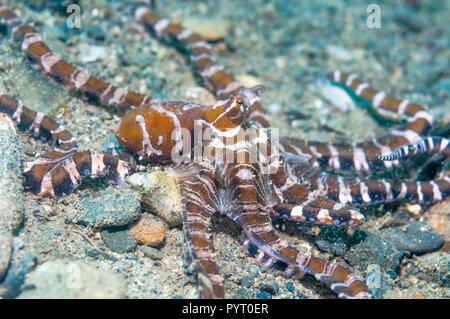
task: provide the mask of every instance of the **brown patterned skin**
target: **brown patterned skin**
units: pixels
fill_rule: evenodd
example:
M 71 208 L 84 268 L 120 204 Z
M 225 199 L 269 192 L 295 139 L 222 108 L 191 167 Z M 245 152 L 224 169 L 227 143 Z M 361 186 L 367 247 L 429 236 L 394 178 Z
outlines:
M 190 54 L 191 59 L 207 86 L 222 100 L 211 106 L 193 104 L 189 102 L 158 102 L 149 97 L 116 87 L 80 71 L 53 53 L 34 29 L 22 23 L 8 8 L 2 7 L 0 11 L 0 25 L 6 26 L 20 44 L 24 53 L 47 73 L 57 78 L 69 88 L 75 89 L 104 106 L 110 106 L 125 114 L 116 132 L 119 142 L 129 150 L 141 164 L 170 164 L 173 160 L 173 150 L 190 155 L 198 145 L 192 144 L 185 151 L 184 134 L 192 135 L 196 121 L 213 133 L 209 140 L 200 142 L 200 148 L 209 152 L 199 163 L 179 163 L 167 167 L 175 172 L 182 197 L 183 215 L 183 226 L 186 242 L 186 260 L 189 268 L 196 273 L 201 298 L 220 298 L 224 296 L 223 281 L 214 258 L 210 222 L 212 214 L 221 211 L 241 226 L 244 246 L 256 256 L 256 262 L 267 268 L 276 267 L 282 270 L 284 275 L 300 278 L 307 273 L 328 285 L 341 298 L 371 298 L 367 288 L 358 277 L 342 266 L 302 253 L 279 238 L 271 223 L 270 217 L 320 224 L 359 226 L 365 219 L 353 206 L 387 202 L 406 198 L 420 203 L 438 201 L 450 195 L 450 183 L 448 177 L 428 182 L 406 182 L 390 180 L 353 180 L 321 172 L 319 166 L 337 171 L 348 169 L 367 172 L 384 166 L 390 169 L 390 162 L 378 157 L 401 153 L 394 161 L 404 158 L 405 143 L 428 132 L 433 119 L 417 105 L 390 99 L 370 88 L 352 75 L 335 72 L 332 77 L 334 81 L 344 83 L 375 106 L 409 115 L 410 119 L 406 127 L 393 132 L 392 136 L 375 142 L 351 146 L 328 145 L 316 142 L 308 143 L 291 139 L 284 139 L 281 144 L 282 158 L 269 152 L 268 157 L 277 159 L 274 172 L 266 174 L 261 155 L 256 163 L 251 160 L 251 148 L 262 139 L 268 146 L 272 145 L 263 129 L 269 126 L 258 96 L 264 87 L 244 88 L 214 63 L 209 45 L 198 35 L 153 14 L 143 7 L 136 9 L 136 20 L 142 23 L 158 37 L 175 43 Z M 75 189 L 82 177 L 104 175 L 112 183 L 123 184 L 125 176 L 133 172 L 145 170 L 145 166 L 127 163 L 108 153 L 93 151 L 79 152 L 71 134 L 41 113 L 35 113 L 8 96 L 0 95 L 0 109 L 16 121 L 21 129 L 55 143 L 57 149 L 26 164 L 25 185 L 40 196 L 57 196 Z M 448 139 L 427 139 L 420 143 L 422 150 L 448 155 Z M 224 161 L 221 151 L 228 151 L 242 160 L 230 163 Z M 239 139 L 239 131 L 255 127 L 255 135 Z M 223 144 L 224 138 L 231 138 L 232 144 Z M 394 147 L 403 147 L 402 152 Z

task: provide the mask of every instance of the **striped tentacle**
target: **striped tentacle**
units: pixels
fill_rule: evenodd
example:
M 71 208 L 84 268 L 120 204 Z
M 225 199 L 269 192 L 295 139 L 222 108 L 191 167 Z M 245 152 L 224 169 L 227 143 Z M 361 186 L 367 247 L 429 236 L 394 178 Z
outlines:
M 356 74 L 351 74 L 343 73 L 339 71 L 335 71 L 330 75 L 332 80 L 342 84 L 354 91 L 356 95 L 369 102 L 376 108 L 384 109 L 402 115 L 406 115 L 408 123 L 398 130 L 393 130 L 390 135 L 385 138 L 391 147 L 395 148 L 403 144 L 417 141 L 421 135 L 427 135 L 430 131 L 432 127 L 433 117 L 419 105 L 405 100 L 401 101 L 394 98 L 387 97 L 383 91 L 377 91 L 369 87 L 368 84 L 360 80 Z
M 383 109 L 403 115 L 408 116 L 407 124 L 391 132 L 388 136 L 361 143 L 346 144 L 346 143 L 339 144 L 312 142 L 305 142 L 291 138 L 286 138 L 281 141 L 287 152 L 299 155 L 303 154 L 307 156 L 313 165 L 335 171 L 341 171 L 352 170 L 357 173 L 362 172 L 368 173 L 383 169 L 389 169 L 400 164 L 398 160 L 390 161 L 382 161 L 379 156 L 385 156 L 391 153 L 396 148 L 407 143 L 415 143 L 420 139 L 422 135 L 426 135 L 431 131 L 433 117 L 419 105 L 405 100 L 401 101 L 393 98 L 387 97 L 384 92 L 378 92 L 359 79 L 356 74 L 349 74 L 336 71 L 331 74 L 331 80 L 344 85 L 353 90 L 356 95 L 371 103 L 374 107 Z
M 63 153 L 73 152 L 77 150 L 77 143 L 71 133 L 64 128 L 64 126 L 58 124 L 57 122 L 40 112 L 36 112 L 24 106 L 21 102 L 16 100 L 8 95 L 0 94 L 0 112 L 4 112 L 16 122 L 19 129 L 25 132 L 30 133 L 37 138 L 41 138 L 47 141 L 52 141 L 55 151 Z
M 73 189 L 77 188 L 81 179 L 88 176 L 94 177 L 99 176 L 106 176 L 109 182 L 120 185 L 124 185 L 125 176 L 134 171 L 143 170 L 143 167 L 128 163 L 119 159 L 110 153 L 94 151 L 85 151 L 73 153 L 51 152 L 44 154 L 33 161 L 25 163 L 25 181 L 24 185 L 26 189 L 30 189 L 39 196 L 44 196 L 49 195 L 53 197 L 68 193 Z
M 293 203 L 304 202 L 308 197 L 315 196 L 323 196 L 335 201 L 343 205 L 352 205 L 361 206 L 379 203 L 384 203 L 406 199 L 411 202 L 422 203 L 427 203 L 436 202 L 446 198 L 450 195 L 450 177 L 443 177 L 432 181 L 416 182 L 386 179 L 373 180 L 346 178 L 342 176 L 333 175 L 320 171 L 320 169 L 308 167 L 305 157 L 291 158 L 272 177 L 273 182 L 276 190 L 282 200 Z
M 340 226 L 348 225 L 351 226 L 358 226 L 365 220 L 364 216 L 356 210 L 350 207 L 325 197 L 326 194 L 324 180 L 325 182 L 328 174 L 313 169 L 308 175 L 308 186 L 296 175 L 290 165 L 286 163 L 280 166 L 277 172 L 271 176 L 274 189 L 277 193 L 281 202 L 272 206 L 271 213 L 274 217 L 296 221 L 318 224 L 326 224 Z
M 297 204 L 291 204 L 281 203 L 274 206 L 271 212 L 272 216 L 284 219 L 295 221 L 306 222 L 314 224 L 325 224 L 339 226 L 359 226 L 365 219 L 363 215 L 350 207 L 341 204 L 323 197 L 319 197 L 315 201 Z
M 54 76 L 68 87 L 79 91 L 103 105 L 110 105 L 124 113 L 133 108 L 147 104 L 151 101 L 151 97 L 133 92 L 120 88 L 89 75 L 63 60 L 50 49 L 43 41 L 41 37 L 35 29 L 19 20 L 13 12 L 6 7 L 0 7 L 0 26 L 6 27 L 10 32 L 15 40 L 19 42 L 24 53 L 28 57 L 44 70 L 45 73 Z
M 399 200 L 406 200 L 411 203 L 431 203 L 440 201 L 450 196 L 450 177 L 445 177 L 429 181 L 417 182 L 386 179 L 373 180 L 347 179 L 340 176 L 328 176 L 324 182 L 325 186 L 324 193 L 330 198 L 343 204 L 355 205 L 359 206 L 366 205 L 393 202 Z
M 426 137 L 414 143 L 406 144 L 396 148 L 393 152 L 387 155 L 379 157 L 382 161 L 392 161 L 406 158 L 412 156 L 420 154 L 441 154 L 448 158 L 450 157 L 450 140 L 442 137 Z
M 345 268 L 333 262 L 327 261 L 298 251 L 290 246 L 284 241 L 278 241 L 278 249 L 274 249 L 267 245 L 259 236 L 251 234 L 247 231 L 244 224 L 242 224 L 244 231 L 242 236 L 244 247 L 248 250 L 250 254 L 256 256 L 256 262 L 267 268 L 273 267 L 283 271 L 283 275 L 287 277 L 293 277 L 300 280 L 306 273 L 311 275 L 331 288 L 340 298 L 361 299 L 368 299 L 372 297 L 368 290 L 366 285 L 354 274 Z
M 179 165 L 175 169 L 178 179 L 182 198 L 183 218 L 183 227 L 185 235 L 187 252 L 187 263 L 190 270 L 196 272 L 199 288 L 200 297 L 209 299 L 212 298 L 224 298 L 223 283 L 223 278 L 220 276 L 218 267 L 215 261 L 215 254 L 213 248 L 211 233 L 211 216 L 217 210 L 212 200 L 217 192 L 211 167 L 204 163 L 204 165 L 190 164 Z
M 216 65 L 211 49 L 211 45 L 207 43 L 205 39 L 198 34 L 179 25 L 171 23 L 166 19 L 160 17 L 151 12 L 147 7 L 139 7 L 135 12 L 135 16 L 136 20 L 152 31 L 158 38 L 162 38 L 167 41 L 175 43 L 189 54 L 191 62 L 194 64 L 205 84 L 219 99 L 227 99 L 230 95 L 238 93 L 244 87 L 229 74 L 224 71 L 222 66 Z M 267 117 L 261 105 L 259 96 L 256 93 L 248 96 L 251 106 L 249 109 L 249 120 L 255 122 L 256 125 L 263 127 L 268 127 L 269 125 Z
M 255 181 L 257 171 L 247 164 L 228 164 L 225 170 L 224 182 L 226 187 L 231 188 L 236 202 L 236 208 L 229 216 L 242 227 L 244 240 L 244 247 L 256 247 L 258 251 L 256 262 L 267 268 L 275 266 L 284 270 L 284 275 L 299 278 L 306 273 L 313 275 L 319 280 L 325 283 L 341 297 L 354 298 L 370 298 L 366 285 L 343 267 L 299 252 L 294 248 L 289 246 L 287 242 L 281 240 L 273 228 L 267 210 L 258 200 L 258 193 Z
M 391 169 L 400 163 L 396 160 L 391 162 L 382 160 L 378 157 L 389 154 L 394 150 L 390 146 L 374 138 L 370 142 L 356 143 L 329 143 L 309 141 L 305 141 L 293 138 L 283 137 L 280 140 L 285 152 L 307 158 L 313 167 L 322 168 L 330 171 L 339 172 L 346 172 L 351 171 L 357 174 L 366 173 L 383 169 Z
M 324 283 L 337 293 L 338 297 L 352 299 L 370 299 L 373 297 L 369 292 L 367 287 L 364 282 L 359 279 L 358 276 L 352 273 L 347 269 L 336 263 L 328 261 L 306 254 L 299 254 L 297 257 L 297 266 L 304 269 L 310 274 L 314 276 L 318 280 Z

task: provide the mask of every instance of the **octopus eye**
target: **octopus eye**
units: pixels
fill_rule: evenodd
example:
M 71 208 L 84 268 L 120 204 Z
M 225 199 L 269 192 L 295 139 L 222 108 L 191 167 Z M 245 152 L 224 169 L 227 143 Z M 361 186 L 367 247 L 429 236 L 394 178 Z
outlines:
M 237 102 L 240 106 L 241 105 L 245 102 L 239 97 L 236 98 L 236 104 Z

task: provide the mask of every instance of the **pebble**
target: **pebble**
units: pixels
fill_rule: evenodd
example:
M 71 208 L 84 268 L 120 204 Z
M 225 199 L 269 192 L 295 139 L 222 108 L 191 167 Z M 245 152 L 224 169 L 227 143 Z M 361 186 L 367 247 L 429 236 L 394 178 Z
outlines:
M 269 293 L 271 295 L 275 295 L 277 294 L 277 290 L 273 285 L 265 284 L 261 284 L 259 287 L 259 289 L 260 291 Z
M 213 18 L 189 17 L 183 20 L 183 26 L 189 29 L 194 31 L 200 35 L 208 41 L 217 41 L 222 39 L 226 36 L 229 31 L 231 26 L 229 22 L 223 19 L 217 18 Z
M 268 106 L 268 109 L 271 113 L 275 114 L 279 112 L 280 112 L 281 108 L 281 105 L 277 103 L 273 103 Z
M 254 76 L 246 74 L 241 74 L 236 76 L 236 80 L 241 83 L 244 85 L 242 86 L 249 88 L 263 83 L 264 82 L 260 79 Z
M 180 226 L 182 220 L 181 197 L 175 175 L 172 171 L 168 170 L 166 171 L 156 171 L 134 174 L 128 177 L 126 181 L 143 192 L 143 202 L 149 210 L 153 212 L 171 227 Z
M 140 246 L 140 251 L 142 251 L 146 257 L 148 257 L 153 260 L 160 260 L 162 259 L 162 255 L 161 251 L 155 248 L 147 246 Z
M 136 242 L 143 245 L 147 245 L 153 247 L 158 246 L 162 244 L 165 238 L 165 229 L 164 224 L 155 219 L 154 217 L 149 214 L 144 214 L 141 218 L 138 223 L 131 227 L 130 232 Z
M 101 299 L 124 298 L 126 290 L 126 282 L 123 278 L 110 271 L 98 269 L 85 263 L 62 259 L 43 263 L 27 275 L 25 282 L 25 286 L 34 286 L 34 289 L 26 290 L 17 297 L 23 299 L 50 299 L 54 298 L 63 299 Z
M 212 105 L 217 102 L 217 101 L 215 97 L 212 93 L 205 89 L 201 87 L 191 87 L 186 90 L 186 91 L 185 95 L 186 99 L 192 101 L 196 103 L 207 105 Z
M 356 232 L 352 238 L 352 243 L 355 243 L 344 256 L 344 259 L 362 272 L 366 270 L 369 265 L 374 264 L 379 265 L 382 271 L 389 272 L 394 276 L 398 273 L 400 262 L 403 255 L 393 244 L 386 240 L 378 234 L 367 231 L 361 230 Z
M 345 229 L 341 227 L 329 226 L 323 226 L 319 234 L 315 238 L 315 243 L 318 247 L 318 248 L 331 254 L 340 256 L 344 254 L 348 251 L 349 247 L 349 237 L 347 234 Z
M 326 47 L 326 51 L 329 56 L 334 59 L 346 62 L 353 60 L 355 56 L 352 52 L 346 49 L 339 46 L 333 45 L 329 45 Z
M 444 239 L 439 233 L 435 232 L 431 226 L 423 222 L 415 222 L 410 224 L 398 227 L 390 228 L 380 231 L 379 235 L 393 244 L 398 250 L 416 254 L 422 254 L 438 250 L 444 245 Z
M 138 219 L 141 213 L 141 193 L 128 186 L 123 187 L 111 186 L 92 194 L 88 193 L 80 202 L 77 206 L 78 210 L 74 215 L 69 217 L 70 222 L 81 224 L 95 228 L 99 228 L 119 226 L 123 226 L 129 224 Z
M 368 288 L 372 295 L 376 299 L 382 299 L 386 292 L 393 290 L 394 283 L 393 279 L 387 273 L 383 273 L 379 265 L 372 264 L 367 267 L 366 272 L 366 277 L 365 282 Z
M 355 102 L 353 100 L 345 90 L 335 85 L 325 84 L 318 84 L 319 91 L 323 98 L 325 99 L 335 107 L 340 110 L 345 112 L 356 108 Z
M 79 61 L 83 63 L 90 63 L 102 60 L 105 60 L 108 56 L 107 52 L 105 47 L 85 44 L 83 44 L 83 43 L 79 45 L 80 49 L 80 53 L 78 57 Z
M 123 253 L 132 251 L 137 245 L 137 244 L 127 229 L 122 227 L 120 228 L 112 228 L 104 229 L 101 233 L 102 239 L 105 245 L 110 249 L 115 252 L 119 253 Z

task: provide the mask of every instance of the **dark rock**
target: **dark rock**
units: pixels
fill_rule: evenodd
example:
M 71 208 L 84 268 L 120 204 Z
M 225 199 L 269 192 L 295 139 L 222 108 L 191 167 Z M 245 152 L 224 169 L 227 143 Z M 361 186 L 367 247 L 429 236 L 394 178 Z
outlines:
M 112 229 L 106 229 L 101 232 L 102 237 L 103 241 L 108 248 L 115 252 L 119 253 L 123 253 L 131 251 L 135 248 L 137 244 L 129 232 L 126 228 L 116 228 Z
M 366 271 L 367 267 L 370 265 L 375 264 L 380 266 L 381 270 L 385 272 L 390 270 L 397 274 L 399 269 L 400 261 L 403 255 L 400 251 L 398 251 L 394 245 L 379 235 L 371 232 L 360 230 L 352 238 L 352 243 L 356 244 L 343 256 L 350 264 L 358 269 L 362 272 Z
M 431 226 L 423 222 L 415 222 L 404 226 L 386 229 L 379 232 L 379 235 L 390 242 L 399 250 L 415 254 L 422 254 L 438 250 L 443 246 L 444 240 L 440 234 L 434 231 Z
M 347 234 L 345 229 L 341 227 L 331 226 L 324 226 L 319 234 L 315 238 L 315 243 L 318 247 L 320 249 L 334 255 L 342 255 L 346 253 L 349 248 L 348 243 L 349 245 L 349 237 Z
M 276 295 L 277 293 L 277 291 L 274 286 L 267 284 L 262 284 L 259 286 L 259 290 L 262 292 L 266 292 L 272 295 Z

